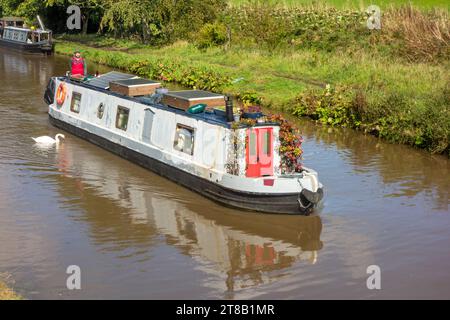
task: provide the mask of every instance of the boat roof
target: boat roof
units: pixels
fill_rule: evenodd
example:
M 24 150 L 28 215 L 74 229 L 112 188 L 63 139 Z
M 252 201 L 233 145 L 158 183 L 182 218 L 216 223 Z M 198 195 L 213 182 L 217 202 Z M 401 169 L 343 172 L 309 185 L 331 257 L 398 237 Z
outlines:
M 94 87 L 103 89 L 105 90 L 109 89 L 109 83 L 112 82 L 116 82 L 121 80 L 136 79 L 140 77 L 130 74 L 114 71 L 112 71 L 95 78 L 89 79 L 85 82 L 87 84 Z
M 74 84 L 89 88 L 125 99 L 137 102 L 142 104 L 161 109 L 169 110 L 175 113 L 205 121 L 212 124 L 224 126 L 229 128 L 230 124 L 226 121 L 226 117 L 211 111 L 212 112 L 206 112 L 195 114 L 188 113 L 184 110 L 172 107 L 159 103 L 155 103 L 151 101 L 150 97 L 147 96 L 137 97 L 128 96 L 115 92 L 109 90 L 109 83 L 113 81 L 117 82 L 118 81 L 134 79 L 140 81 L 139 79 L 144 79 L 135 75 L 114 71 L 112 71 L 95 78 L 88 79 L 84 81 L 79 81 L 73 80 L 68 77 L 61 77 L 66 81 L 70 82 Z M 213 97 L 221 96 L 212 92 L 197 90 L 185 90 L 183 91 L 169 91 L 169 93 L 174 93 L 181 96 L 187 96 L 192 95 L 197 96 L 201 94 L 207 94 Z M 279 123 L 258 123 L 254 126 L 279 126 Z
M 27 32 L 42 33 L 49 33 L 50 31 L 39 29 L 37 29 L 33 30 L 29 28 L 24 28 L 18 27 L 8 26 L 3 29 L 5 29 L 19 31 Z
M 7 27 L 4 28 L 7 29 L 19 31 L 22 31 L 27 32 L 32 30 L 28 28 L 15 27 L 11 26 L 7 26 Z

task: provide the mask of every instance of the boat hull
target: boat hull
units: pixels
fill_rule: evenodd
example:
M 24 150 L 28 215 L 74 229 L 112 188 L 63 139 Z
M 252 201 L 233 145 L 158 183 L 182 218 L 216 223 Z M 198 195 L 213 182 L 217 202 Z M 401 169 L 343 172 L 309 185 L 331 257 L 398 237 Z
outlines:
M 74 135 L 84 139 L 160 175 L 201 194 L 202 195 L 223 205 L 246 210 L 277 214 L 310 214 L 314 208 L 314 204 L 309 202 L 305 196 L 301 193 L 277 194 L 272 194 L 252 193 L 233 190 L 219 185 L 207 180 L 152 158 L 80 128 L 55 118 L 49 115 L 49 119 L 51 124 Z M 322 189 L 318 189 L 317 195 L 319 202 L 323 195 Z
M 0 47 L 7 48 L 15 51 L 19 51 L 23 53 L 32 54 L 45 54 L 49 55 L 53 53 L 53 45 L 51 44 L 35 44 L 21 43 L 0 39 Z

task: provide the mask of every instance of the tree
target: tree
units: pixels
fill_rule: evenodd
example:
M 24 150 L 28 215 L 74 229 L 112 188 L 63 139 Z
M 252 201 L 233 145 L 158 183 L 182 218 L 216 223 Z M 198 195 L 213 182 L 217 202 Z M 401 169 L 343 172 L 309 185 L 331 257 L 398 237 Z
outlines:
M 89 22 L 93 15 L 98 11 L 103 12 L 104 10 L 104 6 L 105 0 L 45 0 L 45 5 L 50 7 L 57 6 L 67 8 L 72 5 L 76 5 L 81 9 L 82 34 L 87 34 Z
M 23 1 L 19 0 L 0 0 L 0 16 L 11 16 L 15 15 L 15 11 L 18 7 Z
M 26 0 L 21 2 L 17 8 L 14 13 L 17 16 L 23 17 L 24 18 L 29 22 L 35 21 L 37 15 L 42 13 L 45 9 L 45 5 L 42 1 L 38 0 Z
M 156 0 L 136 0 L 132 1 L 128 0 L 104 0 L 105 10 L 100 23 L 100 28 L 117 33 L 118 31 L 127 32 L 136 32 L 140 34 L 145 43 L 149 35 L 159 35 L 159 29 L 155 23 L 159 20 L 157 16 L 157 6 L 160 1 Z
M 145 43 L 148 39 L 153 43 L 170 42 L 182 38 L 187 38 L 188 35 L 200 29 L 203 24 L 214 21 L 221 10 L 225 8 L 227 3 L 226 0 L 104 0 L 104 14 L 101 21 L 100 27 L 104 30 L 116 32 L 124 32 L 130 34 L 139 34 Z
M 36 15 L 40 14 L 44 11 L 45 7 L 44 3 L 39 0 L 0 0 L 0 16 L 16 16 L 21 17 L 25 19 L 27 23 L 31 23 L 36 20 Z

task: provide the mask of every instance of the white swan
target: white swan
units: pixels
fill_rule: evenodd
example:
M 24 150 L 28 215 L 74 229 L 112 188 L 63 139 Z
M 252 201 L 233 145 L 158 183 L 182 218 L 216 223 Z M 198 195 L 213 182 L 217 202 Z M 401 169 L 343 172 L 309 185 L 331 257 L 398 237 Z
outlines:
M 59 143 L 61 138 L 65 139 L 65 136 L 62 134 L 56 134 L 55 138 L 53 139 L 52 137 L 46 136 L 41 136 L 36 138 L 32 137 L 32 138 L 36 143 L 41 144 L 47 144 L 45 145 L 54 144 L 58 144 Z

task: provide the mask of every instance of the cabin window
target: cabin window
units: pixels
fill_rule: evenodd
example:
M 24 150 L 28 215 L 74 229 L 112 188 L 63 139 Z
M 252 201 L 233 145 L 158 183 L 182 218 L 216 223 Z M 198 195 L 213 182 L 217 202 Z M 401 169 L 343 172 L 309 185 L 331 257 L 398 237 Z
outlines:
M 257 140 L 257 136 L 255 131 L 251 131 L 249 135 L 249 148 L 250 156 L 256 156 L 257 152 L 257 146 L 256 148 Z
M 154 113 L 150 108 L 146 108 L 145 111 L 144 121 L 142 135 L 142 141 L 145 142 L 150 143 L 151 139 L 151 135 L 153 124 L 154 117 Z
M 127 130 L 129 115 L 130 110 L 129 109 L 122 106 L 118 106 L 117 110 L 116 123 L 116 128 L 123 130 Z
M 40 36 L 40 41 L 45 41 L 49 40 L 49 33 L 41 33 Z
M 174 142 L 174 148 L 175 150 L 183 152 L 190 155 L 193 155 L 194 149 L 194 128 L 179 124 L 177 124 L 176 128 L 176 132 Z
M 78 113 L 80 112 L 81 102 L 81 94 L 76 92 L 73 92 L 70 109 L 73 112 Z
M 271 133 L 270 131 L 266 131 L 261 135 L 263 135 L 262 140 L 262 148 L 263 154 L 270 156 L 271 152 L 271 139 L 270 135 Z
M 103 103 L 100 103 L 97 110 L 97 117 L 100 119 L 102 119 L 104 114 L 105 107 Z
M 27 40 L 27 35 L 28 37 L 27 33 L 23 32 L 21 32 L 20 34 L 19 32 L 18 38 L 19 36 L 19 41 L 24 42 L 28 41 Z

